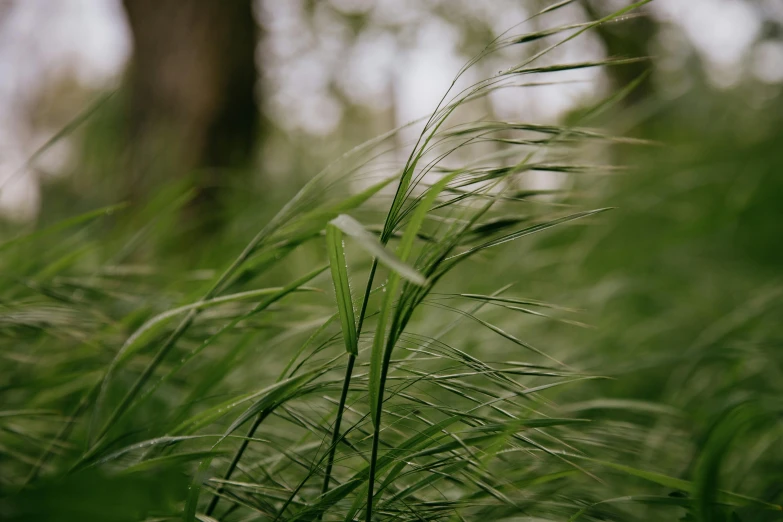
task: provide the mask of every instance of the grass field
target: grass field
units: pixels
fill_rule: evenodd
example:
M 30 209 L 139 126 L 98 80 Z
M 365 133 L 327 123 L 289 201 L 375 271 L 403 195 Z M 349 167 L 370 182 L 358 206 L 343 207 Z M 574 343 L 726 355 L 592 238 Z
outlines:
M 177 242 L 176 214 L 190 195 L 174 187 L 142 208 L 115 204 L 46 225 L 24 236 L 7 233 L 2 245 L 0 464 L 0 518 L 10 521 L 125 520 L 629 520 L 770 521 L 783 519 L 783 402 L 783 282 L 780 278 L 783 183 L 780 120 L 775 110 L 750 116 L 722 100 L 682 98 L 637 114 L 623 105 L 634 84 L 576 113 L 566 125 L 470 119 L 470 107 L 498 88 L 524 88 L 530 77 L 587 67 L 621 67 L 634 59 L 541 65 L 550 51 L 593 28 L 594 23 L 500 37 L 466 68 L 500 50 L 545 38 L 552 46 L 476 84 L 447 92 L 415 143 L 401 142 L 393 130 L 338 157 L 269 218 L 251 207 L 237 215 L 232 234 L 194 246 L 199 256 L 166 255 Z M 559 182 L 554 190 L 531 190 L 523 181 L 531 173 L 548 173 Z M 703 113 L 723 116 L 707 125 Z

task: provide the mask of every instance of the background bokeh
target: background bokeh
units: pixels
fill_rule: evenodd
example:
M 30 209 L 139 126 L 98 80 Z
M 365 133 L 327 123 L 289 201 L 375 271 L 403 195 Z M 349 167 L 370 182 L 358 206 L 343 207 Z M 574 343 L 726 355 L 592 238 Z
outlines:
M 460 117 L 558 124 L 583 123 L 585 110 L 631 83 L 640 82 L 608 110 L 589 117 L 589 128 L 637 140 L 610 147 L 588 141 L 573 151 L 581 163 L 615 167 L 575 173 L 530 171 L 519 179 L 519 189 L 552 191 L 529 199 L 530 215 L 544 209 L 614 207 L 599 219 L 486 253 L 458 278 L 460 291 L 488 293 L 510 282 L 517 293 L 571 309 L 552 322 L 533 316 L 498 317 L 499 324 L 582 372 L 603 377 L 553 391 L 552 401 L 565 403 L 572 414 L 599 421 L 577 440 L 622 463 L 678 477 L 692 477 L 708 458 L 717 433 L 738 405 L 751 405 L 755 421 L 731 427 L 737 434 L 722 449 L 717 473 L 723 488 L 780 504 L 783 498 L 783 409 L 783 3 L 778 0 L 654 0 L 635 12 L 594 30 L 545 57 L 545 63 L 578 63 L 614 57 L 647 57 L 626 67 L 588 68 L 531 76 L 529 88 L 497 91 Z M 121 0 L 0 0 L 0 231 L 5 242 L 93 209 L 129 200 L 131 211 L 76 232 L 56 233 L 2 261 L 8 303 L 19 297 L 17 286 L 62 277 L 59 288 L 89 296 L 102 264 L 128 277 L 107 289 L 107 315 L 127 314 L 123 328 L 132 331 L 152 310 L 182 303 L 228 262 L 292 195 L 327 164 L 361 142 L 431 113 L 463 64 L 492 40 L 552 2 L 505 0 L 403 0 L 254 1 L 251 10 L 256 30 L 252 103 L 236 110 L 253 110 L 252 145 L 243 161 L 214 164 L 198 153 L 211 138 L 194 139 L 165 129 L 150 144 L 139 144 L 138 70 L 133 71 L 134 36 Z M 527 32 L 598 19 L 630 2 L 582 0 L 518 28 Z M 17 373 L 0 378 L 15 409 L 25 407 L 14 390 L 21 376 L 39 376 L 16 349 L 15 312 L 6 305 L 5 358 Z M 489 342 L 491 332 L 470 330 L 459 337 L 462 348 L 488 360 L 515 360 L 511 349 Z M 267 276 L 272 283 L 304 272 L 324 251 L 307 247 Z M 511 48 L 480 64 L 462 79 L 467 85 L 511 65 L 520 51 Z M 612 520 L 673 520 L 652 506 L 602 514 Z M 594 499 L 637 494 L 636 483 L 617 474 Z M 403 162 L 424 123 L 416 123 L 397 135 L 398 160 Z M 304 313 L 285 316 L 285 308 L 268 334 L 305 327 Z M 729 515 L 742 520 L 778 520 L 778 514 L 741 507 Z M 69 316 L 57 318 L 69 329 L 67 346 L 89 329 Z M 184 15 L 162 22 L 173 35 L 198 25 Z M 258 351 L 248 360 L 266 360 L 270 376 L 281 362 Z M 442 323 L 445 311 L 416 318 L 422 325 Z M 384 209 L 368 208 L 364 214 L 381 220 Z M 68 288 L 69 269 L 84 279 Z M 546 45 L 533 41 L 524 52 L 531 55 Z M 240 367 L 231 374 L 239 383 L 248 378 Z M 0 453 L 18 451 L 13 442 L 3 443 Z M 199 81 L 187 81 L 198 99 Z M 193 34 L 208 43 L 213 32 Z M 109 337 L 119 342 L 125 329 Z
M 269 136 L 259 148 L 257 176 L 266 183 L 288 180 L 299 172 L 296 183 L 308 177 L 308 172 L 347 147 L 430 113 L 460 67 L 489 41 L 544 6 L 543 2 L 489 1 L 434 1 L 417 2 L 377 0 L 297 2 L 254 1 L 252 13 L 261 30 L 255 52 L 258 71 L 257 94 Z M 0 200 L 5 217 L 29 222 L 42 213 L 41 187 L 54 178 L 72 176 L 81 159 L 83 132 L 71 133 L 28 166 L 27 157 L 107 90 L 120 89 L 133 51 L 132 34 L 120 0 L 21 1 L 3 0 L 0 18 L 0 62 L 2 80 L 0 96 L 2 159 L 0 174 L 4 186 Z M 745 112 L 763 112 L 776 95 L 783 76 L 783 43 L 780 38 L 783 9 L 775 0 L 700 0 L 694 1 L 658 0 L 645 7 L 645 20 L 619 36 L 588 34 L 577 45 L 567 46 L 556 59 L 589 60 L 619 52 L 632 56 L 635 51 L 650 56 L 653 72 L 650 108 L 695 92 L 705 96 L 727 96 Z M 521 117 L 538 121 L 554 121 L 607 90 L 606 73 L 594 70 L 567 72 L 557 80 L 581 80 L 520 93 L 497 93 L 485 109 L 502 117 Z M 623 2 L 574 2 L 546 23 L 583 21 L 621 6 Z

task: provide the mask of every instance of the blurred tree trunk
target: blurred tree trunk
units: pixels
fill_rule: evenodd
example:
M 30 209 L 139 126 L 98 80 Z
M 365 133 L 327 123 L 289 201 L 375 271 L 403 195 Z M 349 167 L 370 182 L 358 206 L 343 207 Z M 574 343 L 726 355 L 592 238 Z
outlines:
M 251 0 L 123 0 L 133 39 L 133 61 L 130 73 L 131 198 L 143 199 L 167 181 L 191 176 L 197 194 L 186 217 L 196 219 L 199 228 L 215 229 L 220 223 L 220 186 L 238 182 L 235 175 L 250 166 L 255 146 L 259 116 L 255 93 L 256 78 L 255 55 L 257 26 L 254 19 Z
M 640 17 L 635 14 L 631 17 L 599 25 L 595 30 L 605 46 L 608 57 L 623 57 L 629 58 L 646 57 L 650 55 L 650 45 L 657 32 L 657 22 L 650 16 L 645 16 L 642 11 Z M 615 89 L 622 88 L 641 76 L 651 67 L 652 63 L 643 61 L 636 63 L 605 68 Z M 582 0 L 582 5 L 591 20 L 597 20 L 612 13 L 614 3 L 599 1 Z M 624 103 L 628 106 L 636 104 L 642 100 L 647 99 L 652 92 L 652 85 L 647 77 L 624 99 Z

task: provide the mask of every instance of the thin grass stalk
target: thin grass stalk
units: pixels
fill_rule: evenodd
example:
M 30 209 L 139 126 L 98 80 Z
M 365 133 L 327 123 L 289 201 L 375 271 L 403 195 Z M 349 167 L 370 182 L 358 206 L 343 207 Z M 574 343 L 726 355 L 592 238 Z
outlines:
M 272 410 L 268 409 L 261 412 L 258 415 L 240 446 L 235 453 L 229 466 L 224 476 L 224 481 L 228 481 L 231 477 L 248 446 L 249 442 L 254 436 L 256 431 Z M 206 516 L 210 516 L 214 511 L 222 493 L 224 486 L 221 486 L 213 495 L 206 512 Z M 283 378 L 290 367 L 286 367 L 281 373 L 278 381 Z
M 331 443 L 329 450 L 322 489 L 320 493 L 324 494 L 328 491 L 335 454 L 337 445 L 340 439 L 340 429 L 346 401 L 351 382 L 353 369 L 356 357 L 352 354 L 349 354 L 349 359 L 337 412 L 337 414 L 333 428 Z M 378 264 L 377 258 L 374 258 L 366 286 L 357 326 L 357 338 L 360 337 L 372 287 Z M 320 514 L 318 518 L 320 520 L 323 514 Z
M 378 403 L 379 401 L 379 407 L 377 407 L 374 415 L 372 444 L 369 471 L 367 500 L 365 521 L 370 522 L 372 517 L 374 494 L 374 486 L 377 463 L 377 458 L 379 446 L 383 399 L 384 390 L 388 372 L 388 368 L 392 350 L 388 347 L 394 344 L 387 343 L 381 368 Z M 390 332 L 390 340 L 392 335 Z M 391 328 L 394 328 L 394 323 Z
M 269 415 L 270 411 L 266 410 L 260 413 L 248 431 L 238 450 L 235 454 L 224 476 L 224 481 L 228 481 L 231 477 L 255 433 L 265 418 Z M 225 488 L 222 484 L 217 489 L 212 498 L 205 512 L 206 516 L 211 516 L 217 506 L 219 500 Z

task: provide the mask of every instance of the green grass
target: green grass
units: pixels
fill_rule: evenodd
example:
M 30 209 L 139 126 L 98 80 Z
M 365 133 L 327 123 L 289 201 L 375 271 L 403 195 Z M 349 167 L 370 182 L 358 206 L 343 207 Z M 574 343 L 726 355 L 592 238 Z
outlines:
M 781 509 L 780 472 L 763 462 L 780 463 L 780 383 L 779 330 L 774 319 L 782 292 L 761 279 L 750 303 L 729 310 L 707 329 L 688 319 L 692 303 L 708 307 L 709 297 L 685 300 L 679 275 L 696 280 L 700 269 L 665 267 L 667 277 L 654 273 L 661 258 L 647 252 L 641 184 L 657 176 L 658 136 L 630 139 L 585 126 L 614 111 L 634 84 L 587 109 L 570 125 L 538 125 L 526 122 L 468 121 L 467 109 L 497 88 L 524 85 L 526 76 L 587 67 L 624 66 L 627 57 L 592 63 L 540 65 L 539 59 L 594 27 L 595 23 L 500 36 L 460 73 L 497 51 L 544 40 L 542 51 L 462 91 L 448 91 L 400 166 L 395 130 L 353 149 L 311 179 L 233 258 L 216 254 L 223 268 L 204 270 L 129 262 L 165 216 L 188 199 L 180 191 L 162 195 L 149 212 L 117 207 L 95 211 L 2 243 L 3 408 L 0 412 L 0 512 L 4 520 L 672 520 L 777 520 Z M 643 158 L 657 167 L 628 176 L 630 201 L 621 182 L 584 205 L 585 197 L 527 191 L 519 180 L 530 171 L 554 171 L 571 177 L 587 190 L 617 166 L 585 163 L 581 149 L 586 146 L 623 159 Z M 623 287 L 627 272 L 609 271 L 614 236 L 640 250 L 624 258 L 621 270 L 653 275 L 660 288 Z M 585 328 L 586 314 L 572 309 L 580 300 L 614 323 L 596 330 Z M 125 227 L 116 214 L 135 213 L 130 222 L 146 221 L 140 228 Z M 636 204 L 618 218 L 613 199 Z M 669 330 L 660 320 L 681 321 Z M 564 1 L 536 15 L 544 18 Z M 625 15 L 629 7 L 598 23 Z

